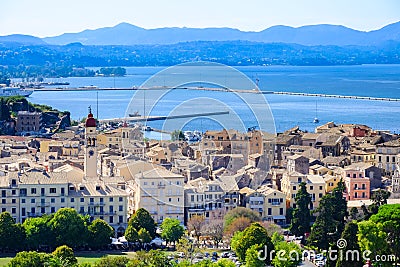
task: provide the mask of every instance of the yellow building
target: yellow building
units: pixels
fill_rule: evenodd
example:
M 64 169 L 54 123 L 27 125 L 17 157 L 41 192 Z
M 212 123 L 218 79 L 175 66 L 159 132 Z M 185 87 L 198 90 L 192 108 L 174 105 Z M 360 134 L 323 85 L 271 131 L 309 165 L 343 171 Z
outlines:
M 175 218 L 180 220 L 184 224 L 184 177 L 181 175 L 173 173 L 163 168 L 153 168 L 155 169 L 136 174 L 134 182 L 134 209 L 144 208 L 149 211 L 157 223 L 161 223 L 166 218 Z
M 296 172 L 289 173 L 285 172 L 283 175 L 281 183 L 281 191 L 285 194 L 287 202 L 287 206 L 294 208 L 296 207 L 295 198 L 298 191 L 300 187 L 300 183 L 305 182 L 306 184 L 307 192 L 311 195 L 312 203 L 310 209 L 316 209 L 319 205 L 320 200 L 325 194 L 325 182 L 322 176 L 316 175 L 307 175 Z
M 243 188 L 240 192 L 241 194 L 245 193 L 244 202 L 246 207 L 255 211 L 259 213 L 263 220 L 273 222 L 277 224 L 284 225 L 286 222 L 286 197 L 284 193 L 275 189 L 269 187 L 264 185 L 255 190 Z
M 375 160 L 376 152 L 374 151 L 358 150 L 354 150 L 350 152 L 351 163 L 361 162 L 368 163 L 373 165 L 375 164 Z

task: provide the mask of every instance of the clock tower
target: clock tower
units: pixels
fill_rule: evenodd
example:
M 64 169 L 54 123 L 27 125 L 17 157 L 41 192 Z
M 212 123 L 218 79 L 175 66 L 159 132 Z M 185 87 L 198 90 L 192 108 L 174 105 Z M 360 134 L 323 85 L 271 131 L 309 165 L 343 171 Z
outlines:
M 85 149 L 84 168 L 85 176 L 88 177 L 97 177 L 97 141 L 96 122 L 91 111 L 91 107 L 89 107 L 89 113 L 85 123 Z

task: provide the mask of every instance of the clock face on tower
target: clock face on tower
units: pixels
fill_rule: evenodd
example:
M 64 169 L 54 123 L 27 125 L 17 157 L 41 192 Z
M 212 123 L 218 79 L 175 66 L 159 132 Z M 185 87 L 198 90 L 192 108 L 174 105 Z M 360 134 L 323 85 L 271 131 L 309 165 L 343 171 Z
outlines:
M 94 151 L 93 150 L 89 150 L 89 156 L 93 156 L 94 155 Z

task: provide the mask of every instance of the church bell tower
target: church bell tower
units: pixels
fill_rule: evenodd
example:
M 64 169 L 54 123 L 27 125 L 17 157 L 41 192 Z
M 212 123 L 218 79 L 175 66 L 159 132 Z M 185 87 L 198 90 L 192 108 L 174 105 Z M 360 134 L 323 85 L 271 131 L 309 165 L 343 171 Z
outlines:
M 85 151 L 84 168 L 85 176 L 88 177 L 97 177 L 97 141 L 96 122 L 91 111 L 91 107 L 89 107 L 89 113 L 85 123 Z

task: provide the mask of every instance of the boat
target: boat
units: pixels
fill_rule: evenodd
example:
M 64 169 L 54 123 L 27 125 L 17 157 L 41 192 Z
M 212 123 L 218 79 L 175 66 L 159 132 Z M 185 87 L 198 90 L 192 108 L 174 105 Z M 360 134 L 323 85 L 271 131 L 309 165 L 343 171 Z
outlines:
M 133 113 L 128 114 L 130 118 L 131 117 L 140 117 L 141 116 L 139 112 L 140 111 L 136 111 Z
M 33 93 L 33 90 L 17 87 L 0 87 L 0 97 L 20 96 L 28 97 L 29 96 Z
M 316 102 L 315 117 L 313 121 L 313 123 L 319 123 L 319 120 L 317 116 L 317 102 Z

